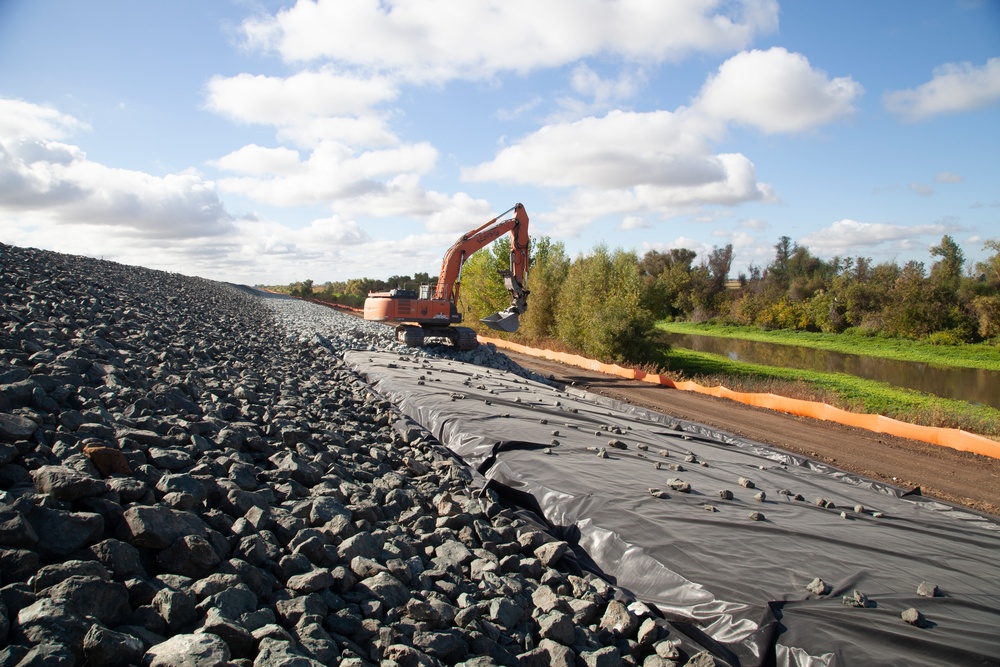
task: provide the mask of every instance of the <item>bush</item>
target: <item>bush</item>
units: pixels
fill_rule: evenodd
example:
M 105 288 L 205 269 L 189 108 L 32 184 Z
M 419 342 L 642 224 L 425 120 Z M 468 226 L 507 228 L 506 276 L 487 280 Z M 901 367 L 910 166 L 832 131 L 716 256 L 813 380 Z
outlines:
M 939 331 L 929 334 L 925 339 L 926 341 L 935 345 L 942 346 L 955 346 L 960 345 L 963 341 L 952 331 Z

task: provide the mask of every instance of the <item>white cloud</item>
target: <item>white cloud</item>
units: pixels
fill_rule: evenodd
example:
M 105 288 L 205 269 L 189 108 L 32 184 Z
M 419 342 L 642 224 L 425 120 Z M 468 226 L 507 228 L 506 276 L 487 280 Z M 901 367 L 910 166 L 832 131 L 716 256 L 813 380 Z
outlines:
M 42 138 L 49 141 L 67 138 L 77 132 L 91 129 L 88 125 L 71 116 L 62 113 L 51 107 L 32 103 L 17 99 L 0 98 L 0 138 L 6 142 L 33 141 Z
M 443 7 L 433 0 L 302 0 L 270 17 L 245 21 L 242 28 L 249 46 L 277 51 L 288 62 L 335 61 L 370 71 L 389 72 L 410 80 L 441 82 L 456 78 L 489 78 L 501 71 L 525 73 L 536 69 L 560 66 L 603 53 L 639 62 L 663 62 L 697 51 L 722 52 L 746 47 L 756 36 L 776 31 L 779 11 L 776 0 L 750 0 L 694 2 L 663 2 L 659 0 L 551 0 L 542 4 L 531 0 L 468 0 Z
M 214 165 L 238 175 L 226 181 L 233 190 L 264 200 L 295 202 L 344 195 L 336 213 L 298 227 L 252 216 L 238 218 L 228 213 L 218 197 L 215 184 L 190 171 L 159 177 L 136 171 L 112 168 L 89 160 L 81 148 L 60 140 L 87 126 L 51 108 L 0 98 L 0 242 L 92 256 L 147 267 L 238 282 L 279 284 L 310 277 L 317 280 L 437 271 L 444 251 L 460 233 L 472 229 L 495 215 L 488 202 L 460 193 L 448 195 L 422 189 L 417 175 L 431 166 L 437 154 L 425 143 L 360 153 L 335 142 L 323 142 L 304 160 L 297 150 L 249 145 L 218 160 Z M 352 214 L 396 217 L 397 230 L 390 239 L 376 239 Z
M 939 183 L 955 184 L 963 182 L 963 177 L 959 174 L 951 172 L 941 172 L 935 175 L 935 181 Z
M 389 180 L 382 189 L 337 202 L 337 209 L 346 215 L 378 217 L 382 218 L 403 217 L 422 219 L 425 228 L 431 233 L 460 234 L 475 228 L 493 217 L 499 211 L 493 211 L 488 201 L 474 198 L 463 192 L 450 195 L 424 189 L 415 175 L 402 175 Z
M 652 228 L 652 225 L 643 218 L 639 216 L 629 215 L 623 218 L 617 229 L 624 231 L 640 229 L 647 229 Z
M 223 170 L 244 174 L 291 174 L 298 173 L 301 168 L 300 155 L 297 151 L 283 147 L 275 148 L 262 147 L 255 144 L 250 144 L 216 160 L 210 162 L 209 164 Z
M 314 149 L 307 159 L 301 160 L 297 152 L 282 148 L 268 149 L 253 145 L 244 147 L 213 162 L 215 166 L 244 175 L 219 179 L 219 188 L 226 192 L 235 193 L 269 204 L 287 206 L 329 202 L 382 190 L 386 187 L 383 181 L 400 174 L 421 174 L 431 169 L 437 159 L 437 151 L 428 143 L 402 145 L 388 149 L 359 152 L 342 143 L 322 140 Z
M 759 231 L 766 229 L 770 226 L 768 222 L 763 220 L 752 218 L 741 220 L 736 224 L 741 228 L 750 229 Z
M 1000 57 L 990 58 L 981 68 L 967 62 L 945 64 L 935 69 L 931 80 L 915 88 L 887 92 L 883 97 L 883 104 L 888 111 L 910 122 L 922 121 L 939 115 L 964 112 L 983 108 L 995 104 L 1000 98 Z
M 329 70 L 310 71 L 306 70 L 285 78 L 243 73 L 232 77 L 215 76 L 206 84 L 206 105 L 210 110 L 241 122 L 283 126 L 318 117 L 337 116 L 354 116 L 366 113 L 373 107 L 397 97 L 398 89 L 391 81 L 383 77 L 365 77 L 339 74 Z
M 14 100 L 0 100 L 0 159 L 0 214 L 24 215 L 43 222 L 88 225 L 95 228 L 115 228 L 117 233 L 147 239 L 177 239 L 216 236 L 231 231 L 233 219 L 219 199 L 213 183 L 192 172 L 175 173 L 160 177 L 136 171 L 112 168 L 90 160 L 79 147 L 52 139 L 66 137 L 71 131 L 83 128 L 83 124 L 50 108 Z
M 953 225 L 940 224 L 907 226 L 881 223 L 866 223 L 844 218 L 827 227 L 813 232 L 800 239 L 799 243 L 822 255 L 850 254 L 861 250 L 866 253 L 878 250 L 904 249 L 913 247 L 914 239 L 919 236 L 947 234 L 955 230 Z
M 644 113 L 614 111 L 601 118 L 590 117 L 573 122 L 547 125 L 500 151 L 492 161 L 463 170 L 463 178 L 472 181 L 490 180 L 560 187 L 587 186 L 607 189 L 648 184 L 688 186 L 717 181 L 724 177 L 723 168 L 710 153 L 706 138 L 716 129 L 695 116 L 663 111 Z
M 911 182 L 908 187 L 912 193 L 926 197 L 934 194 L 934 189 L 928 185 L 915 182 Z
M 359 146 L 393 145 L 399 141 L 388 128 L 386 114 L 373 111 L 378 106 L 395 99 L 399 93 L 398 86 L 385 77 L 344 74 L 327 69 L 303 71 L 285 78 L 243 73 L 232 77 L 217 76 L 210 79 L 205 88 L 206 109 L 242 123 L 271 125 L 280 128 L 279 137 L 308 148 L 320 140 L 341 140 Z
M 754 165 L 742 154 L 712 154 L 710 143 L 724 131 L 720 124 L 683 109 L 675 113 L 660 111 L 646 113 L 614 111 L 601 118 L 588 117 L 574 122 L 552 123 L 502 149 L 492 161 L 462 170 L 465 181 L 492 181 L 571 189 L 558 208 L 546 218 L 557 235 L 572 235 L 594 220 L 606 216 L 653 214 L 664 218 L 709 205 L 734 205 L 742 202 L 773 199 L 769 186 L 757 183 Z
M 580 64 L 571 72 L 570 83 L 571 90 L 584 99 L 564 96 L 557 99 L 560 111 L 552 116 L 551 120 L 570 120 L 605 112 L 618 104 L 635 96 L 647 80 L 642 70 L 621 72 L 617 78 L 605 78 L 585 64 Z
M 623 73 L 616 79 L 610 79 L 604 78 L 585 64 L 581 64 L 576 67 L 572 73 L 570 83 L 574 92 L 594 99 L 599 102 L 613 101 L 630 98 L 635 94 L 642 78 L 641 74 Z
M 825 72 L 812 68 L 806 56 L 775 47 L 765 51 L 757 50 L 740 53 L 725 61 L 702 88 L 694 105 L 696 109 L 718 119 L 753 126 L 767 133 L 800 132 L 850 116 L 855 110 L 854 102 L 863 94 L 862 86 L 849 77 L 830 78 Z

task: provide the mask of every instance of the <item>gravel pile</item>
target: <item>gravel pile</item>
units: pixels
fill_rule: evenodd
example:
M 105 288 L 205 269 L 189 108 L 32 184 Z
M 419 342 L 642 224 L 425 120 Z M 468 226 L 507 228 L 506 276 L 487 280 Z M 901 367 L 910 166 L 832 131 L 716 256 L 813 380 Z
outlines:
M 337 355 L 345 348 L 397 349 L 385 330 L 310 304 L 261 296 L 246 288 L 106 262 L 0 245 L 0 643 L 0 665 L 302 666 L 317 665 L 670 665 L 683 663 L 672 637 L 640 602 L 627 606 L 602 580 L 580 576 L 566 544 L 552 539 L 475 485 L 470 470 L 368 387 Z M 483 348 L 453 357 L 510 367 L 504 356 Z M 690 664 L 715 664 L 704 652 L 690 657 Z

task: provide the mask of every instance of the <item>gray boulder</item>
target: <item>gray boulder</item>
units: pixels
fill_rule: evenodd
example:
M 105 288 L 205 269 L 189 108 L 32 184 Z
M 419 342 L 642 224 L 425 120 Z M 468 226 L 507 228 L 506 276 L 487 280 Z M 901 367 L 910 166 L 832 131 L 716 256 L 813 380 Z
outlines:
M 180 634 L 149 648 L 142 659 L 142 667 L 225 667 L 231 657 L 229 649 L 225 642 L 213 633 L 202 634 Z

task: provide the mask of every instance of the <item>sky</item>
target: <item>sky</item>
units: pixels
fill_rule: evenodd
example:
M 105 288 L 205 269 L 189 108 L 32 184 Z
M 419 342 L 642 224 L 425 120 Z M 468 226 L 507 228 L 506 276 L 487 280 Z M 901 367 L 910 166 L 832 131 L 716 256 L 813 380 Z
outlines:
M 459 236 L 521 202 L 529 213 L 531 234 L 562 242 L 572 258 L 602 245 L 638 252 L 688 247 L 705 260 L 714 247 L 734 245 L 733 275 L 769 264 L 782 235 L 822 258 L 864 256 L 879 262 L 935 261 L 928 251 L 947 233 L 958 242 L 970 264 L 990 255 L 983 243 L 1000 239 L 1000 0 L 843 0 L 836 2 L 757 0 L 176 0 L 161 2 L 124 0 L 0 0 L 0 243 L 83 255 L 230 282 L 271 285 L 438 272 L 443 253 Z

